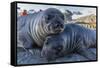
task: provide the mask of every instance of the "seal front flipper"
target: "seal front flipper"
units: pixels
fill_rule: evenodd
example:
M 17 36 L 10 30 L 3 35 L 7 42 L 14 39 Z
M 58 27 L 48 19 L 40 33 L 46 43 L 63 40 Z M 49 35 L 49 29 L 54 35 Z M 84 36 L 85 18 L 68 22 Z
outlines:
M 79 48 L 77 52 L 81 55 L 90 60 L 96 60 L 96 55 L 90 50 L 86 48 L 80 48 L 80 50 Z

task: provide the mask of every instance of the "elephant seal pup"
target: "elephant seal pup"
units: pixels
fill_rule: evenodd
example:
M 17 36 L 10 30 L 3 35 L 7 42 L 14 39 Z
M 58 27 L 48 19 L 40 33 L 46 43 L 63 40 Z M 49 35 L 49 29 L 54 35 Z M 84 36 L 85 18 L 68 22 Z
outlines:
M 48 8 L 48 9 L 38 12 L 31 14 L 29 14 L 25 16 L 18 17 L 17 24 L 17 36 L 18 42 L 17 40 L 18 44 L 18 47 L 22 47 L 22 46 L 26 48 L 33 48 L 31 47 L 35 45 L 41 47 L 42 47 L 42 45 L 45 39 L 48 35 L 56 34 L 62 32 L 64 28 L 64 16 L 58 9 L 52 8 Z
M 53 60 L 61 56 L 63 56 L 67 54 L 72 53 L 74 52 L 79 54 L 90 60 L 96 60 L 96 56 L 93 52 L 92 54 L 92 51 L 88 51 L 88 48 L 92 47 L 96 47 L 96 32 L 92 30 L 86 28 L 75 24 L 66 24 L 65 27 L 64 31 L 58 34 L 50 36 L 47 37 L 44 43 L 43 48 L 41 52 L 41 56 L 46 58 L 48 60 Z

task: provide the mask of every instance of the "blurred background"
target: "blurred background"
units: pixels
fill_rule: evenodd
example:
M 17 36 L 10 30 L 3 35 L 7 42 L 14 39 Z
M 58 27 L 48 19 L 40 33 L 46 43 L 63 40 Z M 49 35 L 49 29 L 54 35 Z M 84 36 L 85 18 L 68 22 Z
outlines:
M 96 8 L 90 7 L 82 7 L 68 6 L 63 6 L 51 5 L 47 5 L 33 4 L 23 4 L 19 3 L 17 6 L 17 10 L 18 16 L 17 14 L 18 18 L 20 16 L 24 16 L 30 14 L 31 14 L 42 11 L 48 8 L 56 8 L 60 10 L 64 15 L 65 19 L 65 23 L 75 23 L 85 27 L 88 28 L 95 30 L 96 30 Z

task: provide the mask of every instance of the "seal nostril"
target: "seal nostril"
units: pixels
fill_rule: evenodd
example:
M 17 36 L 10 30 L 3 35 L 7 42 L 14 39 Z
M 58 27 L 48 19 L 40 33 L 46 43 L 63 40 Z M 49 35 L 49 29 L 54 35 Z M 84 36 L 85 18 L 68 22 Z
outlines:
M 59 27 L 59 24 L 55 24 L 55 28 Z
M 57 24 L 57 28 L 58 27 L 61 25 Z
M 55 24 L 54 28 L 64 28 L 64 25 L 60 23 L 56 23 L 58 24 Z

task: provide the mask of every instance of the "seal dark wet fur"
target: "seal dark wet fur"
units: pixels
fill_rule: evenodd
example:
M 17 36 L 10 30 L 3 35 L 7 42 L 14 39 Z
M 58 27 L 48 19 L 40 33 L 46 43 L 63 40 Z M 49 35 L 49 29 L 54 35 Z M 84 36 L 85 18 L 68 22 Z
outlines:
M 35 44 L 40 47 L 42 47 L 42 45 L 45 39 L 48 35 L 56 34 L 62 32 L 64 28 L 64 16 L 58 9 L 52 8 L 48 8 L 48 9 L 38 12 L 31 14 L 29 14 L 25 16 L 18 17 L 17 24 L 17 37 L 18 47 L 33 48 L 31 47 L 35 45 Z
M 96 32 L 95 30 L 91 30 L 81 26 L 74 24 L 66 24 L 65 27 L 64 31 L 58 34 L 50 36 L 47 37 L 44 43 L 43 48 L 41 54 L 43 57 L 47 58 L 47 60 L 52 60 L 58 58 L 58 57 L 66 55 L 72 53 L 77 53 L 81 55 L 90 60 L 96 60 L 96 56 L 92 51 L 88 51 L 88 48 L 95 47 L 96 47 Z

